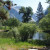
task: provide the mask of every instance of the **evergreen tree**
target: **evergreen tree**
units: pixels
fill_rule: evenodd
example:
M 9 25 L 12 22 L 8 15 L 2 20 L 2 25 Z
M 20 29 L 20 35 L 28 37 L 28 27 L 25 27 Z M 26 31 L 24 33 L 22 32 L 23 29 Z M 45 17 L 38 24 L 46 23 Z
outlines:
M 41 4 L 41 2 L 39 2 L 37 10 L 37 15 L 38 21 L 36 22 L 38 22 L 44 17 L 43 8 Z

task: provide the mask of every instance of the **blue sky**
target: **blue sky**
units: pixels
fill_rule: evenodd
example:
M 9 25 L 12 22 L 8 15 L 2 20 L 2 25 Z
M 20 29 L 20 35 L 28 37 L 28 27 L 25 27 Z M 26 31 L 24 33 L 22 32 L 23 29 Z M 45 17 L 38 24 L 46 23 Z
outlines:
M 10 1 L 14 1 L 12 2 L 17 4 L 17 6 L 23 6 L 28 7 L 28 6 L 32 7 L 34 14 L 37 10 L 38 4 L 40 1 L 42 5 L 44 10 L 47 8 L 48 4 L 44 2 L 46 2 L 46 0 L 12 0 Z

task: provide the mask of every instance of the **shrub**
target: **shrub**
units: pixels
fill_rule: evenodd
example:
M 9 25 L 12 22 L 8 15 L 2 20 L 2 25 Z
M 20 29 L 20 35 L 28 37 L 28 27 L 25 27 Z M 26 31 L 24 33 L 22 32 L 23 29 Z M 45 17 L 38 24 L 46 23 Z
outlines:
M 32 38 L 34 33 L 36 29 L 36 25 L 35 24 L 31 24 L 25 23 L 23 25 L 19 27 L 19 30 L 22 42 L 23 41 L 27 41 L 28 38 Z
M 20 40 L 20 37 L 19 32 L 17 28 L 13 28 L 13 29 L 9 31 L 8 36 L 12 37 L 11 36 L 15 39 L 16 42 Z
M 45 42 L 42 40 L 38 40 L 28 39 L 28 42 L 35 45 L 45 45 Z
M 50 46 L 50 39 L 46 39 L 48 40 L 44 40 L 46 46 Z
M 10 30 L 7 32 L 2 31 L 4 32 L 0 32 L 0 37 L 3 38 L 8 38 L 15 39 L 16 43 L 17 42 L 21 39 L 20 38 L 19 32 L 17 28 L 14 28 Z

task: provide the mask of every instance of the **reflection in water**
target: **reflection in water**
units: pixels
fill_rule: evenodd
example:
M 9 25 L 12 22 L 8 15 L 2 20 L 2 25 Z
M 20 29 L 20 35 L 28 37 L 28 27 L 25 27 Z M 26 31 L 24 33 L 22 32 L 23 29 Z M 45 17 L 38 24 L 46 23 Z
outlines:
M 35 40 L 38 39 L 36 40 L 41 40 L 50 39 L 50 34 L 49 33 L 39 32 L 41 33 L 38 32 L 33 35 L 33 39 Z

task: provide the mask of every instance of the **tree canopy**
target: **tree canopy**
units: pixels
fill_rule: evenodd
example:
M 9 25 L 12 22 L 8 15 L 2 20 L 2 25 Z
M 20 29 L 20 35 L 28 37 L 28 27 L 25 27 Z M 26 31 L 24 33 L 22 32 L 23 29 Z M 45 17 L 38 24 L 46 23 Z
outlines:
M 50 31 L 50 14 L 46 15 L 41 21 L 40 19 L 39 25 L 40 29 L 41 27 L 43 31 Z
M 8 19 L 9 17 L 9 12 L 2 7 L 0 9 L 0 15 L 1 19 Z
M 20 26 L 19 26 L 18 30 L 19 28 L 20 36 L 22 41 L 27 41 L 29 39 L 27 38 L 32 39 L 37 27 L 36 26 L 35 24 L 23 23 L 25 24 L 23 24 Z
M 4 21 L 3 25 L 6 26 L 8 26 L 12 28 L 13 27 L 19 26 L 20 24 L 20 23 L 17 19 L 13 18 L 11 18 L 9 19 L 5 21 Z
M 21 7 L 20 12 L 19 10 L 19 14 L 22 13 L 23 13 L 22 19 L 23 17 L 23 22 L 28 22 L 30 20 L 31 20 L 32 13 L 33 14 L 32 9 L 33 8 L 29 7 L 24 8 L 26 7 Z

